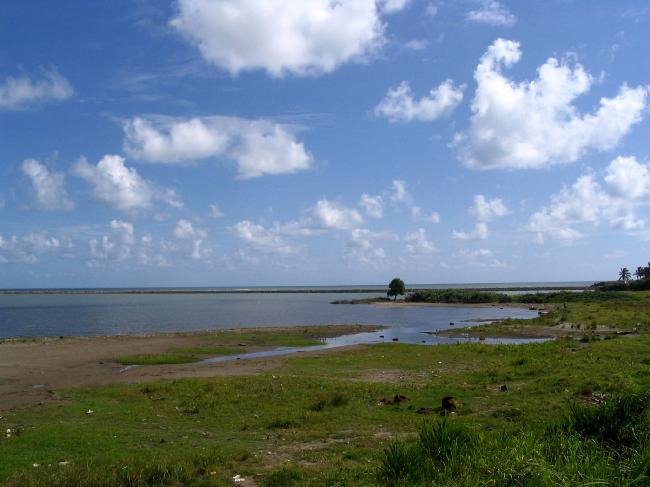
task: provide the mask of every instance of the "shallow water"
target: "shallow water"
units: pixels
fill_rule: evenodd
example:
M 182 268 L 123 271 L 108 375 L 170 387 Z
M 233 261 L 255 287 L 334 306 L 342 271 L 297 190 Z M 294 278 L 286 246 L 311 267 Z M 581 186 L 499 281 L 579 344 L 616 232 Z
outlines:
M 384 343 L 403 343 L 427 345 L 434 345 L 476 342 L 490 344 L 516 344 L 539 343 L 549 340 L 545 338 L 486 338 L 482 340 L 478 338 L 460 337 L 446 337 L 430 334 L 431 330 L 428 326 L 393 326 L 379 331 L 359 333 L 324 339 L 322 345 L 299 347 L 281 347 L 271 350 L 232 355 L 213 357 L 202 360 L 201 363 L 217 363 L 256 358 L 264 358 L 324 350 L 353 345 Z M 463 326 L 479 325 L 479 321 L 463 323 Z M 482 320 L 480 324 L 486 324 Z
M 389 326 L 391 331 L 384 333 L 386 339 L 398 338 L 405 341 L 407 336 L 432 339 L 422 335 L 418 330 L 436 331 L 448 328 L 451 321 L 462 327 L 464 321 L 509 318 L 532 318 L 536 313 L 523 309 L 510 308 L 416 307 L 383 307 L 368 305 L 331 305 L 331 300 L 350 299 L 350 294 L 316 293 L 270 294 L 264 293 L 245 294 L 74 294 L 30 294 L 0 295 L 0 338 L 47 336 L 76 336 L 109 335 L 154 332 L 172 332 L 214 329 L 303 325 L 346 324 L 368 324 Z M 384 294 L 364 294 L 353 296 L 359 298 L 379 296 Z

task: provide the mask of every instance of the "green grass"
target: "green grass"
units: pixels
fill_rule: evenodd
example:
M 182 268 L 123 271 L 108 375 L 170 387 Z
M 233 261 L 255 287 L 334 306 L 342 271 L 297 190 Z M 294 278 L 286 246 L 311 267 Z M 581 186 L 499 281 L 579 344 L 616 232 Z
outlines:
M 194 363 L 209 357 L 238 354 L 247 352 L 247 347 L 262 347 L 266 348 L 285 347 L 303 347 L 321 344 L 324 337 L 335 336 L 348 331 L 349 327 L 343 328 L 321 327 L 274 330 L 275 329 L 258 329 L 251 331 L 228 330 L 206 334 L 201 337 L 203 345 L 192 347 L 172 347 L 163 353 L 155 354 L 144 354 L 111 358 L 116 362 L 126 365 L 153 365 Z
M 613 485 L 647 485 L 650 457 L 647 441 L 647 410 L 627 392 L 650 390 L 650 333 L 585 342 L 567 339 L 520 346 L 465 344 L 433 347 L 390 343 L 320 355 L 286 357 L 274 372 L 250 376 L 192 379 L 63 391 L 60 404 L 15 410 L 0 417 L 0 433 L 11 429 L 11 436 L 0 435 L 0 483 L 11 485 L 231 485 L 234 474 L 253 479 L 259 485 L 431 485 L 583 485 L 609 482 Z M 569 303 L 572 320 L 598 313 L 587 306 L 597 305 L 614 324 L 643 320 L 643 310 L 635 317 L 620 303 Z M 421 406 L 437 407 L 444 396 L 454 395 L 460 407 L 443 427 L 436 418 L 415 413 Z M 590 399 L 592 393 L 602 393 L 611 399 L 600 408 L 575 402 Z M 381 405 L 379 400 L 403 393 L 410 400 L 392 405 Z M 499 391 L 502 384 L 508 385 L 508 392 Z

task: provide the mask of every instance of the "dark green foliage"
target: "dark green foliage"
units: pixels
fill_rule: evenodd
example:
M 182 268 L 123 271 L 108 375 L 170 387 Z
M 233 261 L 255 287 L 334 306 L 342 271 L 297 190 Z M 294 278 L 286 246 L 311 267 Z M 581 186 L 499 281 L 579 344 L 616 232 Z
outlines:
M 420 446 L 425 455 L 437 465 L 447 465 L 457 458 L 460 453 L 471 449 L 475 441 L 474 437 L 466 427 L 445 418 L 435 423 L 425 423 L 421 429 L 419 435 Z
M 463 303 L 468 304 L 491 303 L 505 303 L 511 301 L 511 296 L 501 293 L 474 291 L 450 289 L 442 289 L 438 290 L 421 290 L 415 291 L 409 294 L 406 300 L 410 302 L 450 303 Z
M 337 407 L 342 406 L 348 403 L 348 397 L 340 392 L 337 392 L 329 397 L 321 396 L 308 408 L 311 410 L 317 412 L 324 410 L 327 407 Z
M 405 282 L 401 279 L 396 277 L 390 281 L 389 285 L 389 289 L 387 293 L 387 297 L 394 297 L 396 301 L 397 295 L 404 295 L 406 291 Z
M 287 487 L 297 485 L 301 485 L 301 481 L 305 476 L 305 472 L 300 468 L 294 465 L 286 465 L 274 471 L 263 480 L 261 484 L 262 487 Z
M 570 406 L 570 411 L 564 427 L 567 431 L 576 433 L 582 437 L 596 440 L 617 451 L 638 446 L 649 440 L 650 424 L 648 413 L 650 406 L 650 395 L 647 391 L 642 393 L 630 393 L 612 398 L 597 406 L 573 402 Z

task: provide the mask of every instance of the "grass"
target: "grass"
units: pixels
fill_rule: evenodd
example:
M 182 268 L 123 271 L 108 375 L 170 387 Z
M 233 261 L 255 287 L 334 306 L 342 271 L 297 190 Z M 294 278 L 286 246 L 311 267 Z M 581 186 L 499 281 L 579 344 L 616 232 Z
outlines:
M 148 384 L 129 384 L 63 391 L 60 404 L 15 410 L 0 417 L 0 432 L 11 431 L 10 436 L 0 435 L 0 482 L 9 485 L 233 485 L 233 476 L 240 475 L 260 485 L 455 485 L 647 485 L 650 472 L 650 451 L 648 447 L 647 392 L 650 387 L 650 333 L 585 342 L 567 339 L 520 346 L 466 344 L 435 347 L 389 343 L 320 355 L 286 357 L 272 374 L 180 380 Z M 609 321 L 622 327 L 646 318 L 641 307 L 637 316 L 619 302 L 569 303 L 566 317 L 577 320 L 594 315 L 598 323 Z M 419 407 L 437 407 L 447 394 L 456 397 L 458 413 L 445 419 L 417 414 Z M 409 400 L 390 405 L 380 405 L 380 399 L 404 394 Z M 602 393 L 608 399 L 602 406 L 588 404 Z M 547 314 L 534 322 L 540 326 L 553 317 Z M 250 336 L 266 343 L 282 339 Z M 509 392 L 499 390 L 506 383 Z
M 253 331 L 228 330 L 205 334 L 201 337 L 202 345 L 191 347 L 171 347 L 163 353 L 153 354 L 143 354 L 117 357 L 110 359 L 124 365 L 153 365 L 194 363 L 206 358 L 211 357 L 244 353 L 251 348 L 302 347 L 322 344 L 322 338 L 338 335 L 359 329 L 359 327 L 322 327 L 287 329 L 257 329 Z

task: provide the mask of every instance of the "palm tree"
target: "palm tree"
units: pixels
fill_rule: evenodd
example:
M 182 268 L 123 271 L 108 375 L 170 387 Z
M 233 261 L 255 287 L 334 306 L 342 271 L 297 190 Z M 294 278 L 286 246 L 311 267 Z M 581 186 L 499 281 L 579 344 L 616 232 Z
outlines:
M 646 269 L 642 266 L 638 266 L 634 274 L 636 276 L 637 280 L 639 280 L 644 277 L 645 277 L 646 271 Z
M 628 269 L 624 267 L 619 272 L 619 281 L 623 281 L 626 285 L 631 277 L 631 273 Z

